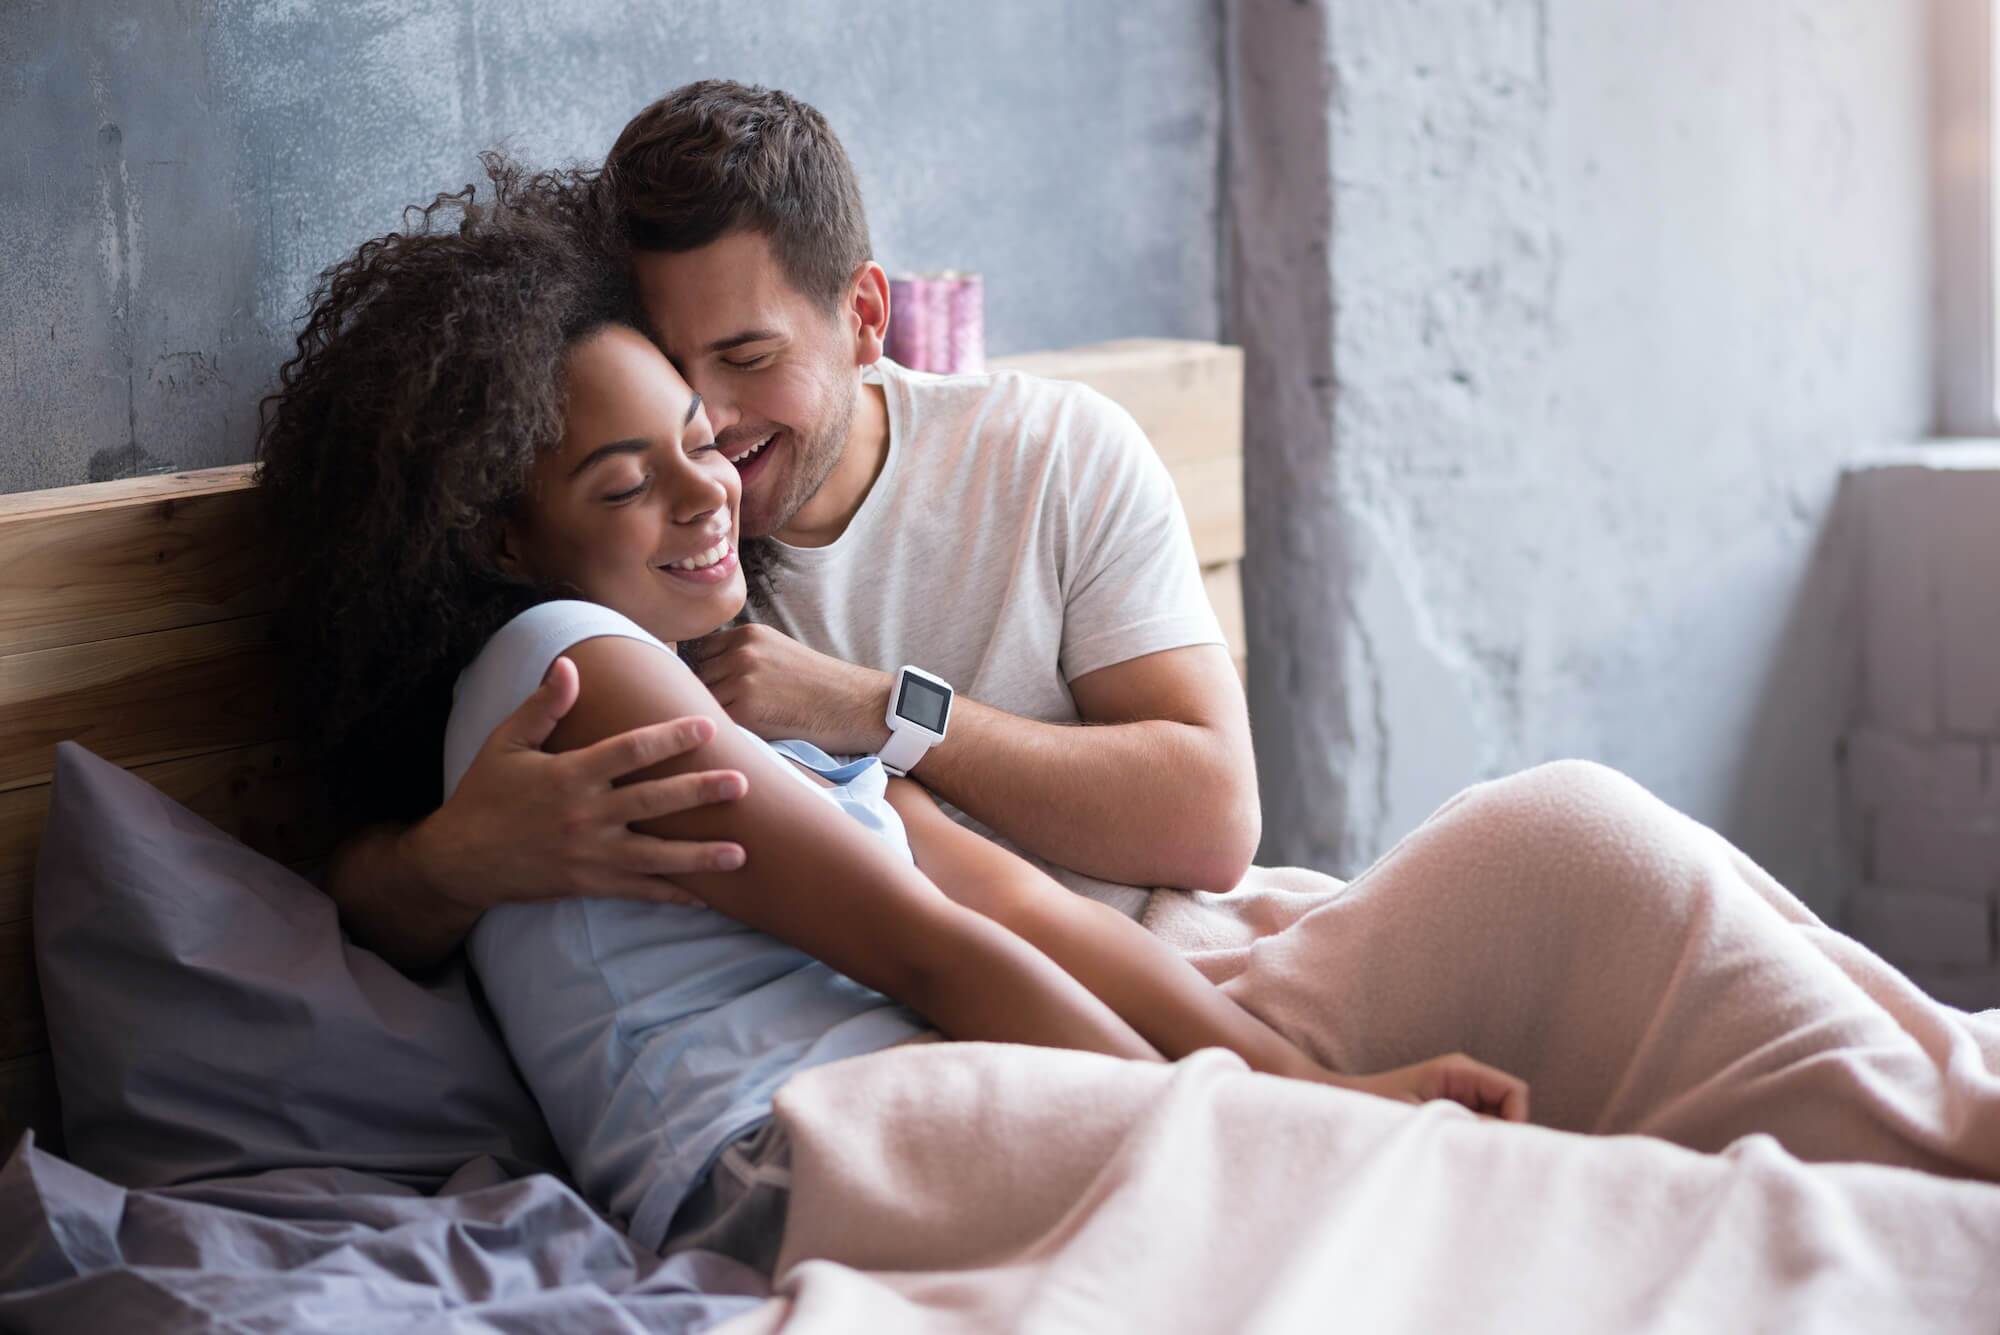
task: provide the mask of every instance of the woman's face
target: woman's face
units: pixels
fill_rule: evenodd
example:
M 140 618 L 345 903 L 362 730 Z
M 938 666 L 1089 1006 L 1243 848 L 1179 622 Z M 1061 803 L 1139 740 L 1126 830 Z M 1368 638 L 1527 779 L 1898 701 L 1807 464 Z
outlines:
M 574 585 L 587 599 L 612 607 L 668 642 L 704 635 L 729 621 L 743 606 L 746 586 L 735 548 L 740 488 L 737 472 L 718 449 L 700 401 L 653 343 L 629 326 L 609 325 L 574 344 L 565 359 L 565 429 L 560 448 L 537 459 L 523 506 L 505 528 L 500 560 L 521 574 Z

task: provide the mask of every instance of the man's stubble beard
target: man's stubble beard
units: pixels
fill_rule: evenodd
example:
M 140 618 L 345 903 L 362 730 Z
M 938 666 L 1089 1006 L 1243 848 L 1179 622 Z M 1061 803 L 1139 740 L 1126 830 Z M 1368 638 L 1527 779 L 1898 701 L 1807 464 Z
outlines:
M 778 499 L 774 520 L 756 532 L 746 531 L 749 537 L 774 536 L 786 527 L 796 515 L 821 489 L 842 455 L 852 423 L 858 389 L 835 378 L 831 383 L 831 396 L 840 405 L 809 441 L 795 435 L 797 464 L 785 481 L 785 489 Z

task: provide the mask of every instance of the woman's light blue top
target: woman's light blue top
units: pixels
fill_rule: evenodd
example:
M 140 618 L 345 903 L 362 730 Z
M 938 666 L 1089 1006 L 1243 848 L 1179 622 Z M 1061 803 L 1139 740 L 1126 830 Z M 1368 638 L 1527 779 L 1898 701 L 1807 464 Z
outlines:
M 920 1017 L 789 946 L 707 908 L 598 899 L 571 899 L 488 910 L 472 933 L 467 949 L 510 1048 L 581 1188 L 601 1208 L 625 1221 L 638 1243 L 657 1250 L 675 1210 L 727 1143 L 769 1118 L 773 1091 L 800 1070 L 905 1042 L 927 1029 Z M 625 616 L 595 603 L 557 600 L 535 606 L 501 627 L 457 680 L 445 742 L 445 793 L 450 795 L 493 730 L 536 689 L 553 659 L 583 640 L 610 635 L 667 647 Z M 902 822 L 884 798 L 886 775 L 873 756 L 843 766 L 806 742 L 780 741 L 772 749 L 814 769 L 837 785 L 829 789 L 794 775 L 910 857 Z

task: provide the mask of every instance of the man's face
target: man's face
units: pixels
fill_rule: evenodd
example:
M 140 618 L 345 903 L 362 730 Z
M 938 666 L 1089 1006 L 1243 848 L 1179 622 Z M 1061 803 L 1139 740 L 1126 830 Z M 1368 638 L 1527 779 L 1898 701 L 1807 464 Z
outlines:
M 742 489 L 740 532 L 748 538 L 779 534 L 821 487 L 842 453 L 852 420 L 858 383 L 855 340 L 841 309 L 829 310 L 793 286 L 762 233 L 743 230 L 687 253 L 641 253 L 634 264 L 647 314 L 670 359 L 703 401 L 722 451 L 740 470 Z

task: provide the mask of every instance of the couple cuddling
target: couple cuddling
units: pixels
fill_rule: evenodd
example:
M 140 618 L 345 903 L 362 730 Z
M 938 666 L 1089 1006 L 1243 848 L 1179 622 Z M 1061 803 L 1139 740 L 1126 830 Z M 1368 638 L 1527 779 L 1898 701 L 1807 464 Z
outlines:
M 1895 1019 L 1866 1011 L 1704 1026 L 1701 1014 L 1750 960 L 1773 974 L 1836 967 L 1798 943 L 1817 921 L 1740 857 L 1717 870 L 1713 836 L 1594 766 L 1553 766 L 1461 797 L 1362 880 L 1271 940 L 1277 954 L 1317 951 L 1310 996 L 1266 997 L 1260 1019 L 1109 901 L 1134 884 L 1228 891 L 1244 877 L 1259 830 L 1247 715 L 1166 473 L 1127 415 L 1090 391 L 1019 376 L 914 375 L 881 357 L 890 306 L 850 164 L 822 117 L 783 93 L 712 81 L 673 92 L 628 124 L 601 172 L 532 174 L 492 157 L 486 196 L 442 196 L 403 232 L 372 241 L 325 276 L 260 440 L 261 492 L 294 596 L 294 647 L 350 816 L 371 821 L 342 846 L 326 882 L 353 934 L 413 969 L 464 946 L 580 1186 L 650 1248 L 706 1247 L 768 1269 L 783 1228 L 787 1150 L 770 1099 L 788 1076 L 821 1063 L 937 1036 L 1067 1047 L 1150 1061 L 1222 1045 L 1260 1071 L 1525 1119 L 1532 1068 L 1539 1120 L 1586 1130 L 1651 1130 L 1706 1149 L 1766 1129 L 1800 1153 L 2000 1173 L 1993 1126 L 1967 1133 L 1940 1108 L 1885 1122 L 1886 1098 L 1818 1096 L 1812 1115 L 1787 1121 L 1813 1054 L 1894 1042 Z M 1520 988 L 1568 940 L 1614 961 L 1634 933 L 1616 1005 L 1578 1008 L 1559 983 Z M 1477 885 L 1421 874 L 1422 854 L 1504 808 L 1519 853 L 1489 858 Z M 957 688 L 942 745 L 889 744 L 901 664 Z M 1576 912 L 1547 882 L 1582 870 L 1616 912 Z M 1687 849 L 1698 876 L 1617 856 L 1636 839 Z M 1443 960 L 1436 986 L 1376 987 L 1381 969 L 1420 975 Z M 1772 1035 L 1804 1032 L 1815 1047 L 1770 1053 Z

